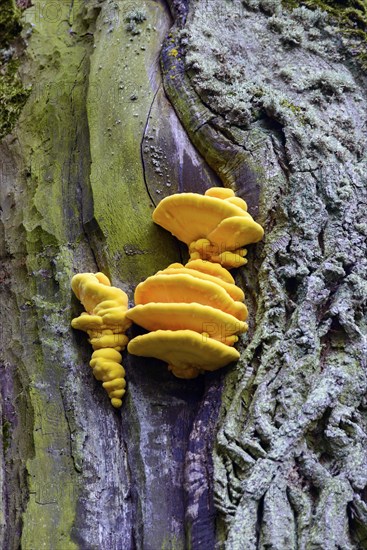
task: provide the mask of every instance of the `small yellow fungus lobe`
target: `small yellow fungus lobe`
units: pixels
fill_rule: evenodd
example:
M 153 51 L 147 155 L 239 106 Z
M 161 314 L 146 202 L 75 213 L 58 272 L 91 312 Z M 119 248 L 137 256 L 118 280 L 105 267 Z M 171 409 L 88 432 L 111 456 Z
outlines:
M 212 263 L 208 261 L 205 261 L 201 259 L 191 260 L 186 264 L 186 268 L 194 269 L 203 273 L 211 275 L 226 282 L 230 283 L 235 284 L 234 279 L 228 270 L 224 268 L 218 263 Z
M 131 324 L 131 320 L 127 318 L 128 297 L 122 290 L 111 286 L 109 279 L 102 273 L 82 273 L 74 276 L 71 283 L 72 289 L 86 310 L 78 317 L 72 320 L 71 327 L 87 332 L 94 351 L 90 365 L 97 380 L 101 380 L 111 400 L 112 405 L 117 408 L 122 406 L 122 397 L 125 392 L 125 371 L 121 364 L 122 358 L 120 352 L 126 347 L 128 339 L 124 333 Z
M 244 291 L 238 287 L 234 284 L 228 283 L 211 275 L 207 273 L 203 273 L 194 269 L 182 266 L 183 267 L 170 268 L 170 267 L 158 272 L 158 274 L 166 275 L 181 274 L 187 274 L 202 280 L 212 282 L 220 286 L 235 300 L 243 301 L 244 297 Z
M 194 193 L 185 193 L 177 194 L 164 198 L 159 204 L 153 213 L 153 220 L 189 246 L 190 259 L 202 259 L 217 263 L 228 268 L 238 267 L 248 262 L 245 258 L 246 251 L 243 247 L 248 244 L 260 241 L 264 233 L 262 227 L 256 223 L 248 212 L 246 202 L 240 198 L 235 196 L 233 190 L 215 187 L 207 190 L 204 196 Z

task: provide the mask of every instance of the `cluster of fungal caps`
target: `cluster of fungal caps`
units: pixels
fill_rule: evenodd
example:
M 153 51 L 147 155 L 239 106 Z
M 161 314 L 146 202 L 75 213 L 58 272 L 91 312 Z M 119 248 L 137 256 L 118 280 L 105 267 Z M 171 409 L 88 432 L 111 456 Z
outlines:
M 235 196 L 232 190 L 215 187 L 207 190 L 204 196 L 193 193 L 176 194 L 162 200 L 153 213 L 154 222 L 166 229 L 189 246 L 190 259 L 186 265 L 174 263 L 139 284 L 135 291 L 135 307 L 120 313 L 119 321 L 113 328 L 125 347 L 127 339 L 123 333 L 132 321 L 150 332 L 131 339 L 128 345 L 128 352 L 135 355 L 160 359 L 168 363 L 168 368 L 177 378 L 196 378 L 200 373 L 216 370 L 239 358 L 239 353 L 234 347 L 239 335 L 247 330 L 247 310 L 242 289 L 238 288 L 228 269 L 238 267 L 247 263 L 245 245 L 257 242 L 263 237 L 263 229 L 248 213 L 245 201 Z M 72 327 L 87 330 L 92 344 L 94 340 L 85 316 L 95 316 L 102 311 L 104 315 L 99 330 L 113 330 L 107 323 L 109 306 L 114 311 L 115 305 L 103 301 L 95 309 L 87 308 L 80 294 L 75 291 L 74 284 L 73 289 L 88 311 L 72 322 Z M 103 373 L 104 387 L 109 391 L 115 376 L 105 360 Z M 89 274 L 81 274 L 74 277 L 73 281 L 78 277 L 93 276 Z M 90 365 L 96 370 L 94 359 L 95 351 Z M 117 401 L 114 397 L 111 404 L 118 407 Z M 92 277 L 104 277 L 101 273 Z M 112 348 L 118 352 L 123 348 Z M 113 289 L 125 295 L 120 289 Z M 99 348 L 102 357 L 104 352 Z
M 73 292 L 83 305 L 86 311 L 78 317 L 73 319 L 71 324 L 73 328 L 85 331 L 89 337 L 89 342 L 94 350 L 90 364 L 96 379 L 101 381 L 111 400 L 112 405 L 117 408 L 121 407 L 126 384 L 125 379 L 125 371 L 121 364 L 122 357 L 120 352 L 126 347 L 128 340 L 125 332 L 132 323 L 126 316 L 128 305 L 128 298 L 125 292 L 118 288 L 112 287 L 108 278 L 102 273 L 81 273 L 74 276 L 71 283 Z

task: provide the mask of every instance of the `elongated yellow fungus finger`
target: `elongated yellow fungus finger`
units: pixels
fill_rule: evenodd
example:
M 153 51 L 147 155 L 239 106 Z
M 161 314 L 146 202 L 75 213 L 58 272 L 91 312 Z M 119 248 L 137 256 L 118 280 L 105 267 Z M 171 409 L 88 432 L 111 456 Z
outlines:
M 121 364 L 122 358 L 120 352 L 127 346 L 128 338 L 124 333 L 131 324 L 131 320 L 126 316 L 128 301 L 127 295 L 120 289 L 111 286 L 109 279 L 102 273 L 82 273 L 74 276 L 72 280 L 72 289 L 87 311 L 82 313 L 79 317 L 72 320 L 72 327 L 87 332 L 94 351 L 90 362 L 95 378 L 103 382 L 103 386 L 106 390 L 114 407 L 120 407 L 122 403 L 121 399 L 125 391 L 125 371 Z
M 119 351 L 123 350 L 126 346 L 128 342 L 128 337 L 123 334 L 110 334 L 106 335 L 103 335 L 99 337 L 90 338 L 89 341 L 93 348 L 96 350 L 104 348 L 110 348 L 115 349 Z
M 115 378 L 115 379 L 103 382 L 103 386 L 104 388 L 109 391 L 109 393 L 119 390 L 124 389 L 126 386 L 126 382 L 124 378 Z

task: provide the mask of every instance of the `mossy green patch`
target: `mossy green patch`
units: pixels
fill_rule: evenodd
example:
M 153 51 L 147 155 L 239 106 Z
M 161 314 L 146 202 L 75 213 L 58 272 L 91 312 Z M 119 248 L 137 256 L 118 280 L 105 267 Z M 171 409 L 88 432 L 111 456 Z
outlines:
M 61 403 L 52 402 L 47 406 L 44 401 L 45 397 L 39 390 L 31 391 L 35 414 L 35 424 L 34 436 L 35 456 L 27 462 L 28 478 L 30 497 L 25 514 L 22 538 L 22 545 L 26 548 L 43 548 L 48 549 L 51 545 L 68 550 L 73 550 L 78 547 L 70 539 L 70 528 L 74 520 L 76 491 L 75 482 L 70 476 L 70 459 L 65 451 L 69 446 L 67 426 Z
M 4 106 L 0 111 L 0 138 L 11 132 L 17 120 L 26 100 L 29 96 L 30 90 L 24 88 L 18 76 L 18 68 L 19 64 L 18 60 L 12 60 L 3 64 L 2 74 L 0 74 L 0 103 Z
M 22 149 L 29 162 L 26 168 L 29 190 L 33 191 L 24 215 L 24 224 L 28 232 L 35 231 L 35 235 L 29 234 L 29 242 L 36 241 L 35 246 L 43 247 L 50 244 L 73 242 L 80 233 L 80 224 L 75 222 L 81 218 L 80 205 L 75 199 L 75 185 L 89 168 L 85 166 L 89 160 L 89 150 L 83 147 L 80 136 L 86 126 L 86 118 L 83 105 L 87 86 L 87 52 L 90 45 L 77 37 L 85 30 L 77 17 L 80 3 L 74 3 L 70 14 L 68 5 L 64 3 L 58 17 L 46 17 L 43 4 L 37 5 L 25 12 L 25 18 L 34 25 L 27 52 L 29 63 L 35 63 L 38 69 L 37 80 L 33 80 L 30 100 L 23 109 L 21 120 L 27 121 L 22 134 Z M 24 71 L 26 79 L 31 74 L 26 66 Z M 75 33 L 69 33 L 73 18 Z M 75 113 L 81 113 L 76 124 Z
M 10 444 L 11 436 L 11 426 L 10 422 L 5 419 L 3 419 L 2 428 L 2 439 L 4 451 L 6 451 L 8 448 Z
M 283 5 L 289 9 L 296 9 L 301 5 L 313 9 L 319 9 L 328 13 L 330 17 L 338 23 L 340 32 L 342 33 L 346 41 L 354 51 L 354 54 L 364 69 L 367 68 L 367 0 L 307 0 L 300 2 L 297 0 L 283 0 Z
M 143 10 L 145 19 L 139 16 L 139 35 L 132 37 L 131 32 L 121 25 L 114 25 L 114 14 L 112 5 L 106 4 L 97 29 L 95 48 L 91 61 L 90 79 L 88 97 L 88 115 L 92 164 L 90 180 L 93 194 L 94 216 L 101 230 L 106 243 L 106 253 L 112 276 L 128 283 L 135 284 L 137 280 L 148 276 L 177 258 L 176 244 L 172 238 L 154 225 L 151 218 L 154 206 L 147 189 L 141 149 L 146 124 L 155 95 L 159 87 L 157 56 L 168 25 L 167 17 L 161 4 L 145 1 L 139 9 Z M 138 15 L 124 12 L 121 4 L 121 19 L 137 21 Z
M 301 124 L 305 124 L 307 122 L 307 118 L 304 113 L 306 112 L 304 111 L 305 110 L 286 99 L 280 101 L 280 105 L 284 108 L 289 110 L 297 119 Z
M 20 11 L 15 5 L 14 0 L 6 0 L 2 4 L 0 15 L 0 103 L 2 107 L 0 110 L 0 139 L 11 132 L 29 95 L 30 91 L 24 87 L 18 75 L 19 61 L 17 57 L 16 49 L 11 44 L 18 39 L 21 31 L 20 16 Z M 17 51 L 22 50 L 18 45 Z
M 21 544 L 24 548 L 51 548 L 73 549 L 78 546 L 72 542 L 71 532 L 75 518 L 78 493 L 78 482 L 70 449 L 70 430 L 60 389 L 65 382 L 66 369 L 71 367 L 69 345 L 63 336 L 69 331 L 69 308 L 70 292 L 68 284 L 72 274 L 73 255 L 69 243 L 74 243 L 83 232 L 79 198 L 81 184 L 89 173 L 89 154 L 85 104 L 88 70 L 88 55 L 91 47 L 90 38 L 84 35 L 85 29 L 82 15 L 84 6 L 83 2 L 59 3 L 60 13 L 47 11 L 43 2 L 37 1 L 23 14 L 31 28 L 27 57 L 22 67 L 22 75 L 32 86 L 32 91 L 22 111 L 16 131 L 24 167 L 18 176 L 21 181 L 24 205 L 22 212 L 22 227 L 27 255 L 26 265 L 29 277 L 24 283 L 31 322 L 25 324 L 23 340 L 26 368 L 30 381 L 30 403 L 34 412 L 33 441 L 34 453 L 27 461 L 29 500 L 23 516 Z
M 21 11 L 18 9 L 14 0 L 3 0 L 2 2 L 0 16 L 0 26 L 1 46 L 7 45 L 14 37 L 20 33 L 21 27 L 19 20 Z

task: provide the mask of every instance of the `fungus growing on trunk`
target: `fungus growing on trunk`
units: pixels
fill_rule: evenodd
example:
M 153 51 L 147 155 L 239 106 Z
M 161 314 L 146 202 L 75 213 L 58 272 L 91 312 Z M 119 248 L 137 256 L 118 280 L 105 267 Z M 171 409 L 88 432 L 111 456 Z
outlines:
M 232 315 L 243 322 L 247 317 L 247 309 L 244 303 L 235 300 L 218 284 L 211 281 L 202 280 L 186 274 L 179 274 L 161 275 L 160 273 L 148 278 L 137 286 L 135 292 L 135 305 L 153 302 L 182 303 L 197 303 L 217 308 Z
M 191 259 L 201 259 L 216 262 L 228 268 L 238 267 L 248 262 L 245 258 L 246 251 L 243 247 L 248 244 L 257 242 L 262 239 L 264 233 L 262 227 L 256 223 L 248 212 L 246 202 L 235 196 L 232 190 L 215 187 L 207 190 L 204 196 L 193 193 L 185 193 L 177 194 L 164 198 L 159 204 L 153 213 L 153 220 L 159 225 L 170 231 L 176 237 L 188 245 Z
M 247 330 L 247 309 L 244 303 L 244 292 L 238 287 L 226 267 L 237 267 L 246 263 L 244 245 L 259 241 L 263 235 L 263 229 L 247 212 L 247 205 L 245 201 L 235 196 L 231 189 L 214 187 L 206 191 L 205 196 L 193 193 L 176 194 L 163 199 L 153 213 L 153 220 L 189 246 L 190 260 L 186 265 L 174 263 L 139 284 L 135 291 L 135 307 L 128 311 L 127 317 L 150 332 L 132 339 L 128 345 L 128 351 L 135 355 L 158 358 L 167 362 L 169 370 L 178 378 L 194 378 L 203 372 L 216 370 L 239 358 L 239 352 L 233 348 L 238 339 L 237 335 Z
M 122 290 L 111 286 L 109 279 L 102 273 L 81 273 L 74 276 L 71 283 L 73 292 L 87 310 L 78 317 L 72 320 L 71 324 L 73 328 L 87 332 L 94 351 L 90 362 L 95 378 L 103 382 L 103 386 L 107 392 L 113 406 L 117 408 L 122 405 L 122 398 L 125 392 L 125 371 L 121 364 L 122 358 L 120 352 L 126 347 L 128 339 L 124 333 L 131 324 L 126 315 L 128 303 L 128 297 Z
M 167 330 L 158 330 L 144 335 L 138 336 L 130 341 L 128 348 L 129 352 L 138 356 L 155 357 L 168 363 L 168 368 L 176 377 L 188 379 L 196 377 L 205 371 L 214 371 L 238 359 L 240 355 L 238 351 L 232 347 L 211 338 L 207 335 L 200 334 L 191 330 L 179 330 L 175 331 Z
M 201 373 L 218 369 L 239 358 L 239 353 L 233 347 L 238 338 L 238 334 L 245 332 L 248 328 L 246 321 L 248 314 L 246 306 L 243 302 L 244 292 L 235 285 L 229 272 L 218 264 L 216 269 L 212 263 L 210 268 L 205 268 L 203 260 L 195 260 L 185 266 L 177 263 L 140 283 L 135 290 L 135 300 L 136 306 L 127 312 L 128 318 L 151 332 L 137 337 L 130 341 L 128 348 L 129 353 L 141 356 L 158 358 L 167 362 L 169 370 L 178 378 L 194 378 Z

